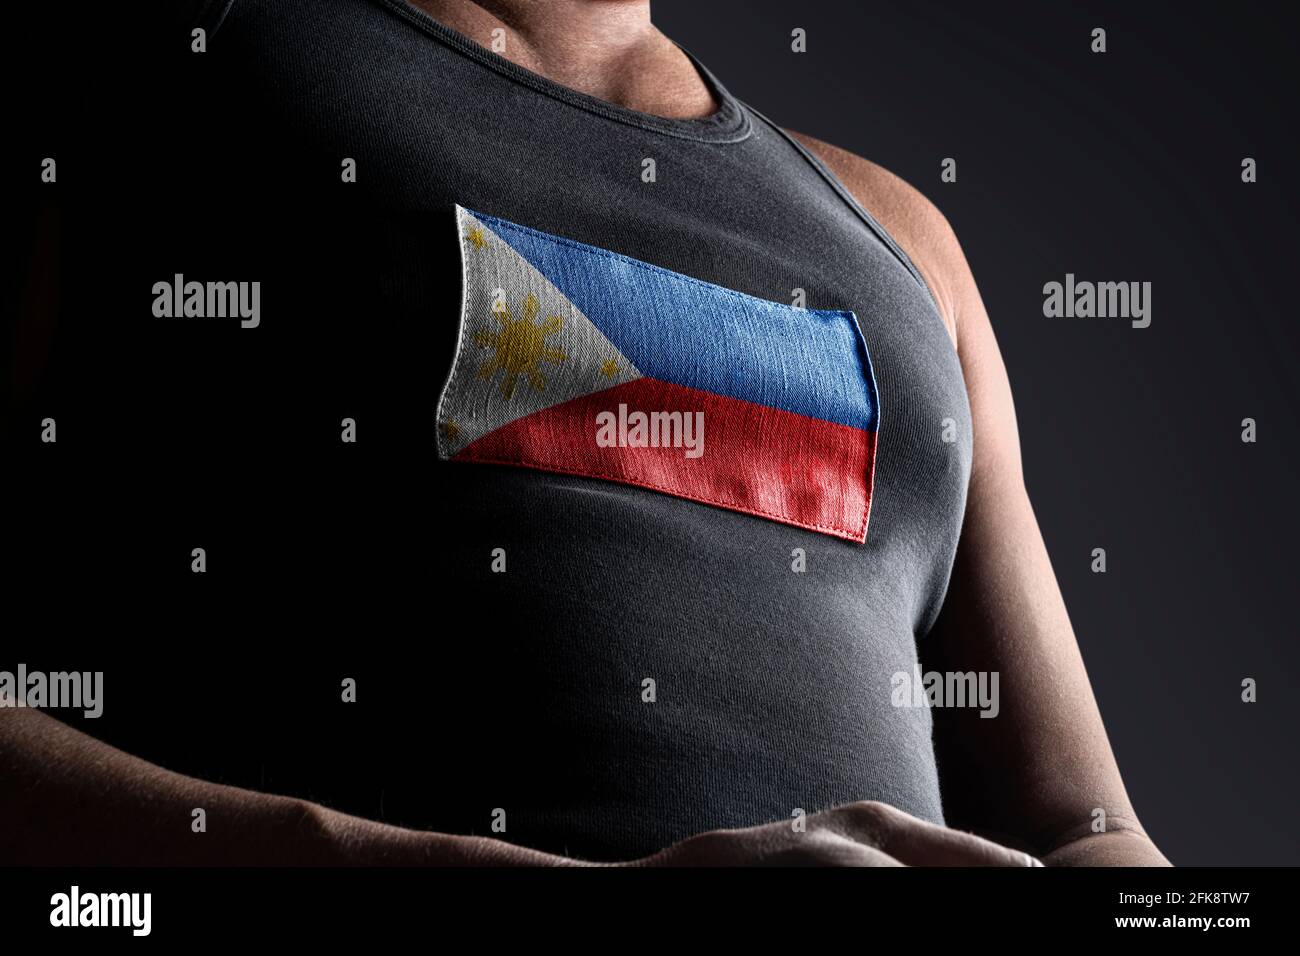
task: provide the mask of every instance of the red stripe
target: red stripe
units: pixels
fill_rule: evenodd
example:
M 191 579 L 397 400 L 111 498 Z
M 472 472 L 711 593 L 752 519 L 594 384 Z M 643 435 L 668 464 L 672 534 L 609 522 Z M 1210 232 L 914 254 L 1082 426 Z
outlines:
M 627 483 L 861 542 L 865 540 L 869 513 L 876 433 L 649 378 L 643 378 L 530 414 L 478 439 L 454 456 L 454 460 L 520 466 Z M 681 447 L 600 447 L 596 441 L 600 412 L 618 413 L 620 403 L 629 411 L 704 413 L 703 454 L 689 459 Z

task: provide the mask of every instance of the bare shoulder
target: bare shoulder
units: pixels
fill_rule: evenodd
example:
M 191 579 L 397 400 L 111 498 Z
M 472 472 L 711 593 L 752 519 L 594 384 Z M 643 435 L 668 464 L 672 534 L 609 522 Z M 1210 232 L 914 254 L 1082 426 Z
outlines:
M 950 335 L 956 343 L 958 322 L 963 303 L 974 291 L 973 279 L 953 229 L 938 208 L 917 189 L 890 171 L 853 153 L 798 132 L 787 131 L 827 166 L 853 196 L 889 233 L 913 262 L 933 292 Z
M 887 230 L 915 265 L 933 292 L 960 361 L 974 418 L 974 474 L 994 476 L 996 482 L 981 481 L 979 487 L 1006 490 L 1003 482 L 1021 475 L 1019 443 L 1010 384 L 990 318 L 954 231 L 940 211 L 915 188 L 887 170 L 849 152 L 800 134 L 790 133 L 823 162 L 853 196 Z

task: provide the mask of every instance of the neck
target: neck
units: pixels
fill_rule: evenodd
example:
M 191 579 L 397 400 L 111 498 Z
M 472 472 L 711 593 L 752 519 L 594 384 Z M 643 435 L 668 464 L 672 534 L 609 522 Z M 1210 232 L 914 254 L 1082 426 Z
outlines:
M 718 103 L 688 57 L 651 24 L 649 0 L 406 0 L 439 22 L 520 66 L 564 86 L 636 111 L 672 118 L 695 118 L 707 116 L 718 110 Z

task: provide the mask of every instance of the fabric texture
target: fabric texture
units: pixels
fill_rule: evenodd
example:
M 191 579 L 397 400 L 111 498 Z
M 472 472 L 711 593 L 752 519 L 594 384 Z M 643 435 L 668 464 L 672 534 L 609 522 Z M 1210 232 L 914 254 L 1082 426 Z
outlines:
M 804 309 L 766 301 L 616 254 L 456 207 L 464 291 L 457 354 L 438 408 L 439 451 L 444 458 L 536 468 L 627 483 L 861 542 L 866 536 L 878 407 L 869 360 L 852 312 Z
M 258 788 L 260 761 L 275 789 L 404 826 L 490 835 L 494 810 L 506 811 L 508 841 L 594 859 L 629 859 L 707 829 L 755 825 L 856 800 L 877 798 L 934 823 L 944 821 L 929 711 L 892 705 L 892 675 L 911 672 L 944 598 L 963 517 L 970 466 L 970 416 L 959 363 L 930 293 L 892 241 L 782 132 L 701 69 L 721 108 L 705 119 L 653 118 L 568 90 L 518 67 L 398 0 L 235 0 L 196 67 L 219 96 L 196 107 L 222 152 L 219 215 L 248 225 L 247 241 L 224 246 L 222 275 L 266 279 L 257 355 L 302 382 L 302 422 L 355 415 L 362 439 L 333 465 L 368 482 L 323 520 L 425 543 L 429 561 L 393 568 L 382 552 L 338 555 L 338 634 L 320 634 L 320 659 L 364 677 L 364 706 L 279 732 L 267 721 L 246 733 L 226 720 L 212 738 L 254 763 L 251 780 L 234 765 L 220 779 Z M 549 469 L 578 454 L 562 441 L 592 415 L 638 409 L 705 411 L 704 457 L 662 456 L 670 473 L 640 478 L 670 487 L 700 460 L 742 510 L 620 481 Z M 650 275 L 624 275 L 619 300 L 583 286 L 569 267 L 587 254 L 540 239 L 543 234 L 610 254 L 603 266 L 622 271 L 630 259 L 767 305 L 765 332 L 700 288 L 693 316 Z M 512 322 L 528 318 L 549 348 L 584 361 L 539 362 L 540 393 L 526 372 L 504 386 L 511 350 L 484 380 L 502 324 L 481 309 L 500 287 Z M 834 527 L 858 527 L 848 475 L 861 474 L 869 449 L 843 441 L 836 429 L 874 437 L 869 532 L 842 536 L 763 515 L 831 506 Z M 488 249 L 521 269 L 498 281 L 462 266 L 456 206 L 482 217 Z M 449 377 L 458 435 L 437 431 L 437 407 Z M 156 758 L 181 771 L 205 772 L 202 747 Z M 609 361 L 617 362 L 599 409 L 590 398 Z M 343 573 L 361 563 L 377 567 L 363 588 Z M 758 410 L 720 430 L 724 407 Z M 485 463 L 550 455 L 536 468 Z M 502 423 L 503 386 L 522 415 Z M 428 611 L 396 615 L 396 594 Z M 340 182 L 342 160 L 355 162 L 356 182 Z M 477 311 L 461 331 L 462 300 Z M 859 362 L 847 358 L 860 332 Z M 282 678 L 286 702 L 298 684 Z

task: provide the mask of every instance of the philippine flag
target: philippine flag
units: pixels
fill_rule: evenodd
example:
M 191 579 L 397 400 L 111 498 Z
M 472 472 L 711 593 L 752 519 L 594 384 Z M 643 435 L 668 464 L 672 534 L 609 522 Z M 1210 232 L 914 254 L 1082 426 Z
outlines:
M 439 456 L 454 461 L 509 465 L 620 482 L 864 543 L 870 509 L 879 414 L 875 381 L 865 343 L 853 312 L 805 309 L 749 296 L 628 257 L 457 207 L 463 278 L 459 338 L 453 365 L 437 409 Z

